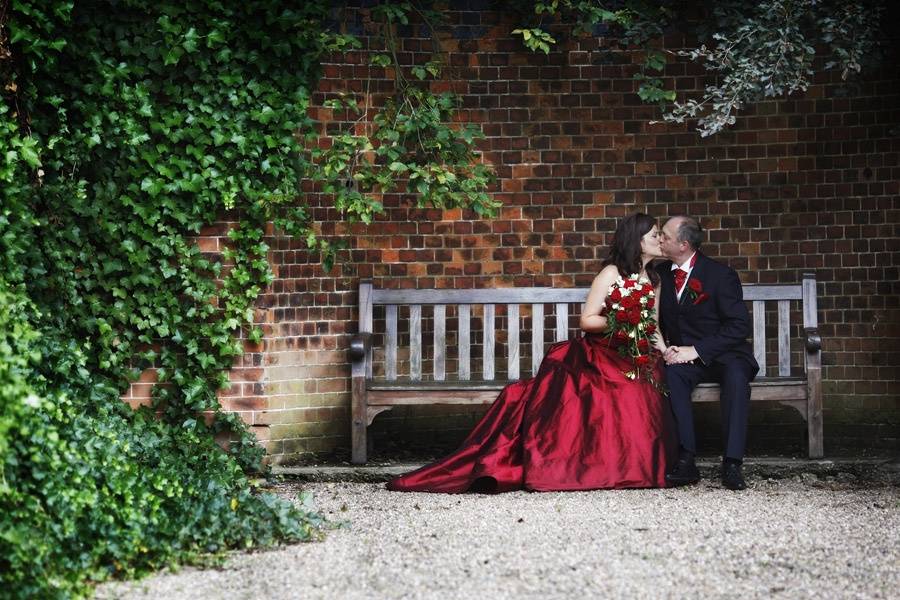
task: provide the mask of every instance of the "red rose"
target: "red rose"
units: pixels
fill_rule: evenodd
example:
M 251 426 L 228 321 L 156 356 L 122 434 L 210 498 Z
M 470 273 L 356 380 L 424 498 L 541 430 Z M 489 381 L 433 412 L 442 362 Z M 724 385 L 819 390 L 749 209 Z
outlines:
M 695 279 L 691 279 L 687 282 L 691 290 L 698 293 L 702 291 L 702 284 L 699 280 Z
M 615 315 L 616 319 L 619 323 L 623 323 L 625 322 L 627 318 L 627 314 L 625 311 L 621 310 L 617 311 Z
M 635 358 L 635 364 L 640 367 L 646 366 L 648 365 L 650 361 L 650 357 L 647 355 L 641 355 Z
M 636 284 L 635 280 L 631 279 L 625 280 L 624 287 L 624 288 L 628 289 L 634 287 Z
M 656 325 L 650 324 L 646 327 L 646 331 L 647 335 L 655 333 L 656 329 Z
M 651 308 L 653 308 L 655 304 L 655 299 L 653 298 L 648 298 L 647 303 L 646 305 L 648 309 Z
M 647 339 L 643 338 L 637 342 L 637 346 L 640 351 L 645 351 L 649 349 L 649 343 Z
M 693 303 L 695 305 L 699 304 L 705 301 L 710 297 L 707 293 L 703 292 L 697 297 Z
M 614 301 L 619 301 L 622 297 L 621 292 L 618 288 L 614 288 L 610 294 L 610 298 Z
M 621 302 L 622 306 L 628 309 L 632 308 L 636 305 L 637 301 L 633 296 L 628 296 L 623 298 Z
M 628 318 L 628 322 L 632 325 L 638 325 L 640 321 L 641 316 L 639 310 L 634 312 L 629 313 Z
M 643 290 L 645 294 L 648 294 L 653 291 L 653 287 L 652 284 L 648 284 L 650 283 L 646 284 L 645 283 Z

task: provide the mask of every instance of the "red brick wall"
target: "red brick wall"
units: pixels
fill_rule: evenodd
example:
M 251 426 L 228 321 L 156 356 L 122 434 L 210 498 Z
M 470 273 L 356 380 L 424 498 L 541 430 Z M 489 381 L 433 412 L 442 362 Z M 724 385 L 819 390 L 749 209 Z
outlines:
M 806 93 L 743 111 L 734 129 L 705 140 L 688 127 L 647 123 L 660 115 L 637 98 L 632 77 L 639 56 L 606 51 L 601 38 L 565 41 L 548 56 L 526 52 L 508 33 L 517 25 L 513 17 L 485 10 L 450 12 L 441 42 L 451 67 L 437 89 L 451 87 L 462 96 L 461 120 L 480 124 L 487 137 L 479 146 L 500 177 L 495 194 L 504 206 L 498 219 L 477 220 L 462 211 L 416 210 L 408 197 L 384 197 L 386 213 L 372 228 L 336 226 L 337 216 L 320 197 L 309 195 L 326 234 L 350 232 L 351 249 L 332 273 L 324 273 L 298 242 L 278 236 L 270 240 L 277 279 L 261 301 L 259 315 L 267 330 L 263 348 L 242 358 L 238 384 L 223 399 L 227 408 L 245 411 L 276 462 L 294 461 L 309 453 L 343 451 L 349 446 L 349 369 L 346 354 L 350 334 L 356 330 L 358 279 L 369 278 L 381 287 L 587 286 L 597 271 L 616 219 L 638 209 L 660 217 L 687 212 L 700 218 L 709 235 L 703 251 L 737 268 L 744 283 L 797 282 L 804 271 L 814 271 L 818 280 L 820 329 L 824 343 L 825 453 L 866 450 L 889 452 L 900 449 L 900 237 L 900 78 L 888 67 L 846 84 L 835 74 L 819 77 Z M 387 413 L 376 418 L 373 430 L 377 445 L 423 440 L 458 441 L 474 420 L 471 411 L 424 408 Z M 796 413 L 776 407 L 753 406 L 750 436 L 750 452 L 802 453 L 804 427 Z M 382 71 L 366 67 L 367 53 L 358 51 L 326 64 L 316 101 L 342 90 L 364 91 L 363 79 L 374 77 L 373 92 L 391 88 Z M 401 61 L 425 62 L 432 44 L 419 26 L 403 29 Z M 701 89 L 705 81 L 696 67 L 679 61 L 669 64 L 666 73 L 680 91 Z M 717 409 L 702 408 L 697 415 L 704 444 L 718 449 Z M 365 35 L 366 9 L 346 13 L 342 19 L 369 46 L 377 43 Z M 316 116 L 327 121 L 330 113 L 321 109 Z

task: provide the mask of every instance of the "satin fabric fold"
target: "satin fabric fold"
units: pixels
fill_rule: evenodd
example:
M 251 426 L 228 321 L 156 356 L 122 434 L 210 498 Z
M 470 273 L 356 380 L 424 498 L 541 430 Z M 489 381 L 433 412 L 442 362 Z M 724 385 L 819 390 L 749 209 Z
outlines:
M 438 461 L 396 478 L 387 484 L 390 490 L 454 493 L 470 491 L 501 492 L 521 489 L 544 491 L 665 487 L 665 470 L 678 452 L 668 400 L 644 379 L 630 380 L 625 374 L 633 365 L 608 347 L 605 337 L 589 334 L 550 347 L 535 377 L 512 383 L 505 387 L 483 417 L 456 451 Z M 655 376 L 659 382 L 663 375 L 660 364 L 655 367 Z

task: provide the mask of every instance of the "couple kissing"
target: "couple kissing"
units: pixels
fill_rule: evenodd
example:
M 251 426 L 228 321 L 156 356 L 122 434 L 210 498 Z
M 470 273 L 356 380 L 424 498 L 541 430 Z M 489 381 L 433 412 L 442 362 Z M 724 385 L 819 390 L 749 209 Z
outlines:
M 721 480 L 724 487 L 738 491 L 746 487 L 741 468 L 745 446 L 751 381 L 759 369 L 747 340 L 751 324 L 736 271 L 702 254 L 703 231 L 695 217 L 672 216 L 660 228 L 655 219 L 639 212 L 621 219 L 601 269 L 592 284 L 580 318 L 581 336 L 550 346 L 535 376 L 508 384 L 455 452 L 441 459 L 387 483 L 390 490 L 454 493 L 473 492 L 495 493 L 522 489 L 544 491 L 671 487 L 696 483 L 700 477 L 695 461 L 696 446 L 691 395 L 699 382 L 716 381 L 721 387 L 723 454 Z M 639 355 L 629 354 L 624 348 L 633 348 Z

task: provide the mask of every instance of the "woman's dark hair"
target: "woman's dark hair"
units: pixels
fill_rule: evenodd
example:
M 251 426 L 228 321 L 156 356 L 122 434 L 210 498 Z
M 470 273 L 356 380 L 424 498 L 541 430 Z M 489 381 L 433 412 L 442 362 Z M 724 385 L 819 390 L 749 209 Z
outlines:
M 603 267 L 611 264 L 616 266 L 621 276 L 626 277 L 632 274 L 640 272 L 642 268 L 641 251 L 641 240 L 657 224 L 655 219 L 644 213 L 635 213 L 626 217 L 619 222 L 607 257 L 603 263 Z M 647 275 L 654 286 L 658 285 L 659 277 L 655 269 L 647 269 Z

